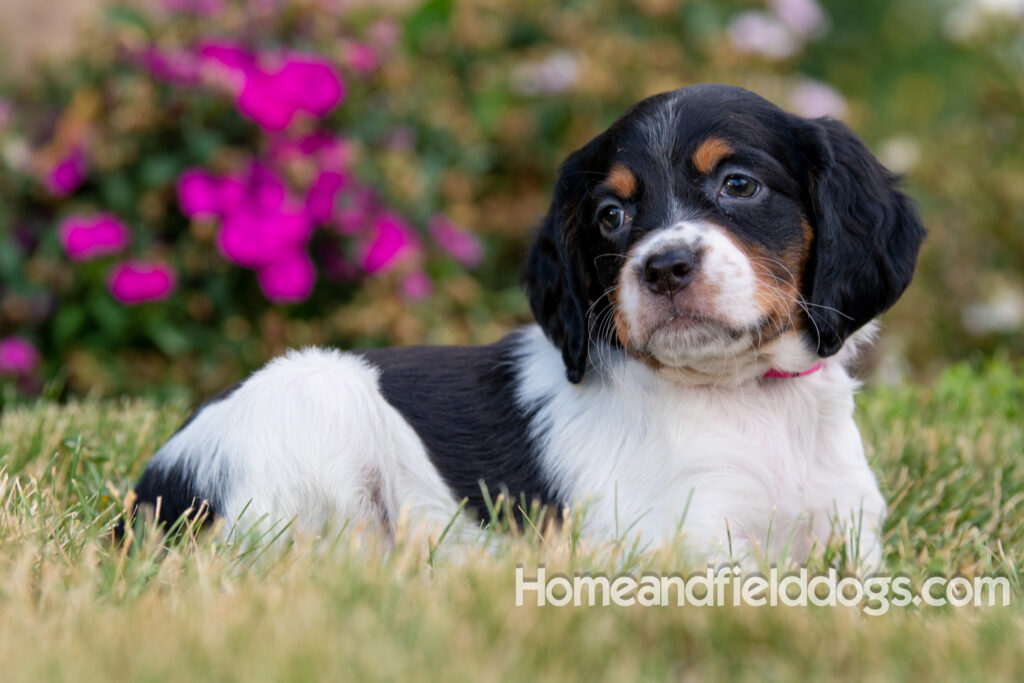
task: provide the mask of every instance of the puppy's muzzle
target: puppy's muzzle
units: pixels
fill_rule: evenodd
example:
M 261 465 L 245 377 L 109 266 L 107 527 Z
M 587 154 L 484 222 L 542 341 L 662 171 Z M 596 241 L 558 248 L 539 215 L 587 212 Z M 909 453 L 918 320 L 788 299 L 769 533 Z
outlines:
M 676 246 L 659 251 L 648 256 L 642 267 L 641 278 L 645 286 L 652 292 L 656 294 L 666 294 L 670 297 L 688 286 L 694 278 L 700 259 L 700 253 L 690 249 Z

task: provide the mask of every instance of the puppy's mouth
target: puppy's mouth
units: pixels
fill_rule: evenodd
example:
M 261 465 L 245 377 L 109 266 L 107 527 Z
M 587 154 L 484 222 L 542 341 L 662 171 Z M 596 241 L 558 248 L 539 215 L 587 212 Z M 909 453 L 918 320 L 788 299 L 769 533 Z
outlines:
M 749 331 L 737 328 L 706 312 L 674 308 L 662 319 L 651 326 L 642 346 L 642 352 L 665 363 L 673 364 L 706 356 L 718 356 L 741 345 L 746 346 L 745 340 L 749 338 Z

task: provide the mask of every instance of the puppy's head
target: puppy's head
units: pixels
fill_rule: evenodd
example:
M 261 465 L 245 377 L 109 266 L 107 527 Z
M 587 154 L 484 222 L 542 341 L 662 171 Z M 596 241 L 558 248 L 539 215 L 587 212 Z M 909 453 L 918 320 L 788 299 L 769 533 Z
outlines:
M 896 189 L 896 180 L 845 125 L 830 119 L 809 120 L 787 113 L 746 90 L 720 85 L 700 85 L 654 96 L 639 102 L 602 134 L 571 155 L 562 165 L 551 205 L 526 264 L 524 278 L 533 312 L 550 339 L 561 348 L 570 381 L 579 382 L 585 373 L 592 344 L 617 345 L 653 367 L 680 374 L 714 378 L 762 372 L 769 367 L 798 372 L 839 351 L 849 336 L 893 304 L 910 282 L 924 230 L 910 201 Z

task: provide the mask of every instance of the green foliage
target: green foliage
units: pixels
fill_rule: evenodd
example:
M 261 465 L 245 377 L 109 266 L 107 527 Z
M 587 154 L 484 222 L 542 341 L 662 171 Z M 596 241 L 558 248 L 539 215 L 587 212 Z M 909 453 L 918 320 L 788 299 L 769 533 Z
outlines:
M 917 374 L 932 375 L 952 359 L 1024 351 L 1019 318 L 1024 300 L 1024 214 L 1024 137 L 1021 18 L 963 0 L 822 3 L 828 24 L 794 40 L 789 56 L 768 57 L 745 51 L 729 37 L 737 16 L 766 6 L 755 2 L 574 1 L 501 3 L 436 0 L 385 9 L 342 9 L 310 0 L 294 0 L 261 8 L 231 1 L 216 17 L 151 13 L 116 6 L 107 12 L 74 60 L 46 67 L 6 89 L 17 114 L 0 133 L 0 336 L 19 333 L 37 345 L 46 360 L 42 378 L 65 378 L 74 392 L 134 390 L 160 382 L 188 384 L 207 394 L 290 345 L 321 342 L 348 346 L 489 341 L 528 315 L 516 279 L 531 227 L 545 210 L 558 162 L 644 95 L 694 82 L 719 80 L 749 87 L 787 108 L 804 109 L 839 92 L 845 117 L 886 163 L 907 175 L 907 191 L 918 200 L 930 233 L 915 283 L 887 319 L 886 355 Z M 272 305 L 259 293 L 255 275 L 224 260 L 213 245 L 214 229 L 180 214 L 173 182 L 186 167 L 231 169 L 242 159 L 267 152 L 267 138 L 216 89 L 182 88 L 147 74 L 137 58 L 145 48 L 178 51 L 206 38 L 237 40 L 260 52 L 287 47 L 327 56 L 339 64 L 349 93 L 322 126 L 353 143 L 355 176 L 420 230 L 439 211 L 483 237 L 487 247 L 484 264 L 470 276 L 429 241 L 424 267 L 435 283 L 429 301 L 415 306 L 401 294 L 402 273 L 340 281 L 324 275 L 323 255 L 334 249 L 353 259 L 359 242 L 321 228 L 310 247 L 322 274 L 310 299 L 296 305 Z M 168 258 L 181 274 L 178 290 L 169 300 L 127 309 L 111 299 L 105 282 L 111 259 L 72 265 L 58 245 L 55 226 L 67 212 L 113 211 L 133 230 L 132 256 Z M 90 132 L 90 167 L 84 184 L 67 199 L 55 199 L 41 188 L 42 161 L 75 125 Z M 371 72 L 359 75 L 343 64 L 346 45 L 371 41 L 382 24 L 397 37 Z

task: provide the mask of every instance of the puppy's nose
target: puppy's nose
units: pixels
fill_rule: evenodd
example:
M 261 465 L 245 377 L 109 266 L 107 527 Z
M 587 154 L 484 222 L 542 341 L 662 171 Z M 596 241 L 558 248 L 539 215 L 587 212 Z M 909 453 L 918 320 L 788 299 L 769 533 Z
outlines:
M 653 292 L 660 294 L 671 293 L 684 289 L 691 281 L 699 260 L 699 254 L 689 249 L 676 247 L 650 255 L 644 263 L 642 277 L 645 285 Z

